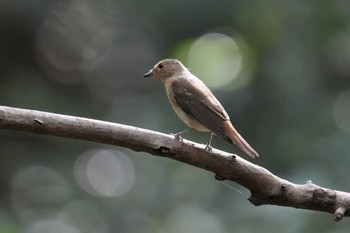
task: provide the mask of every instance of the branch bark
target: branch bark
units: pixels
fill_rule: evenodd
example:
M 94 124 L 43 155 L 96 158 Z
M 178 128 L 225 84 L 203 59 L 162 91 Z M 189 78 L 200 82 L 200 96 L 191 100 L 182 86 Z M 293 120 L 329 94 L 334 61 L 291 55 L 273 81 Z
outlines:
M 295 184 L 284 179 L 278 177 L 270 172 L 266 169 L 249 162 L 236 155 L 215 149 L 210 152 L 205 150 L 205 146 L 188 140 L 176 140 L 174 136 L 136 127 L 79 117 L 8 107 L 4 106 L 0 106 L 0 129 L 23 131 L 34 133 L 86 140 L 125 147 L 137 151 L 142 151 L 158 156 L 166 157 L 204 169 L 213 172 L 217 180 L 227 179 L 235 182 L 245 187 L 250 190 L 251 194 L 248 199 L 251 203 L 257 206 L 266 204 L 306 209 L 332 213 L 334 214 L 334 220 L 339 221 L 345 216 L 350 216 L 350 193 L 324 188 L 316 185 L 311 182 L 304 184 Z

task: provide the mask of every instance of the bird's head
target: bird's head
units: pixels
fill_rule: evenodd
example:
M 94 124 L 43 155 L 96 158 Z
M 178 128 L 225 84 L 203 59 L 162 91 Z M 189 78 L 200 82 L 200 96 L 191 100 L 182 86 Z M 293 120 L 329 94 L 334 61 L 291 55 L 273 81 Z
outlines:
M 178 60 L 176 59 L 165 59 L 160 61 L 149 71 L 149 72 L 143 75 L 143 78 L 147 78 L 152 77 L 159 80 L 163 82 L 165 79 L 178 76 L 189 73 L 188 69 Z

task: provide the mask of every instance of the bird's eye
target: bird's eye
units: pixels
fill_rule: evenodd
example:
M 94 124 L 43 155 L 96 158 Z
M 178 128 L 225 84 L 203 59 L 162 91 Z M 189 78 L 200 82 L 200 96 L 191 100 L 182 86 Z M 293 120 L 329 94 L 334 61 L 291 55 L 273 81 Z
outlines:
M 162 64 L 161 62 L 158 66 L 159 69 L 162 69 L 164 66 L 163 62 Z

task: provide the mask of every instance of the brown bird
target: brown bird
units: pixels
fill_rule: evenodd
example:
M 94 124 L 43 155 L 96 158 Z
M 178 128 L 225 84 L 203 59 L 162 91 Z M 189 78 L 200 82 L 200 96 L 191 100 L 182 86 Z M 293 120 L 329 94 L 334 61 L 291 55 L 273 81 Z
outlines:
M 233 126 L 226 111 L 207 86 L 199 79 L 195 76 L 179 61 L 175 59 L 165 59 L 160 61 L 147 73 L 142 76 L 145 78 L 152 77 L 161 81 L 165 86 L 167 96 L 173 109 L 181 120 L 192 129 L 204 132 L 212 132 L 206 148 L 211 149 L 210 145 L 213 133 L 228 142 L 236 145 L 243 151 L 252 158 L 255 158 L 259 156 L 257 152 L 250 146 L 236 130 Z

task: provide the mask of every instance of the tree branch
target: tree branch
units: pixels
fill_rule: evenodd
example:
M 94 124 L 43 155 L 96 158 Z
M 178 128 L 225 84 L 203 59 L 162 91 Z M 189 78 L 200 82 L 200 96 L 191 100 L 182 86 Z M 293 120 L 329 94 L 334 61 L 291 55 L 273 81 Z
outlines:
M 52 135 L 69 138 L 73 138 L 109 144 L 128 148 L 137 151 L 143 151 L 158 156 L 166 157 L 210 171 L 216 174 L 216 179 L 227 179 L 235 182 L 245 187 L 250 190 L 251 196 L 247 198 L 251 203 L 257 206 L 265 204 L 284 206 L 320 211 L 334 214 L 334 220 L 339 221 L 345 216 L 350 216 L 350 193 L 324 188 L 316 185 L 310 182 L 301 185 L 292 183 L 276 176 L 264 168 L 251 163 L 236 155 L 214 149 L 210 152 L 204 149 L 204 145 L 198 144 L 184 139 L 180 141 L 174 138 L 174 136 L 140 128 L 119 124 L 84 118 L 51 113 L 31 110 L 0 106 L 0 128 L 42 134 Z

